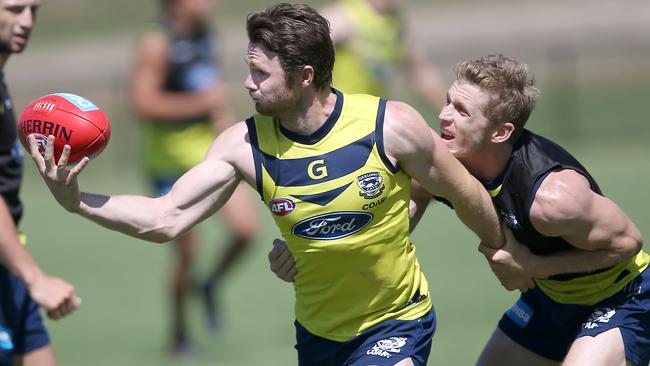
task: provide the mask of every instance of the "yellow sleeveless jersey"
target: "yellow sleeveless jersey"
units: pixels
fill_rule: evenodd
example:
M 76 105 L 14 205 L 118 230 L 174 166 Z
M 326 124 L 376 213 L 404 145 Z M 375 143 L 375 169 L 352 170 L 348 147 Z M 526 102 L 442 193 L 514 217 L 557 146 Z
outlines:
M 605 271 L 583 276 L 566 281 L 562 281 L 546 279 L 536 279 L 535 281 L 538 287 L 553 300 L 560 303 L 590 305 L 594 304 L 613 295 L 621 290 L 630 282 L 646 269 L 650 263 L 650 255 L 642 251 L 635 256 Z
M 334 111 L 322 127 L 310 136 L 298 135 L 281 127 L 273 118 L 257 115 L 247 120 L 256 168 L 257 187 L 296 260 L 298 274 L 294 282 L 296 297 L 296 320 L 313 334 L 335 341 L 345 341 L 386 319 L 415 319 L 425 314 L 431 307 L 427 281 L 420 269 L 409 235 L 408 207 L 411 177 L 392 165 L 383 152 L 383 119 L 386 101 L 370 95 L 347 95 L 336 91 L 337 99 Z M 408 305 L 409 300 L 419 296 L 424 300 Z
M 396 16 L 379 14 L 369 5 L 367 0 L 341 0 L 340 5 L 347 19 L 352 23 L 353 33 L 345 43 L 336 46 L 336 60 L 333 71 L 333 86 L 345 93 L 362 93 L 385 96 L 389 79 L 403 59 L 404 51 L 402 45 L 402 27 L 400 19 Z

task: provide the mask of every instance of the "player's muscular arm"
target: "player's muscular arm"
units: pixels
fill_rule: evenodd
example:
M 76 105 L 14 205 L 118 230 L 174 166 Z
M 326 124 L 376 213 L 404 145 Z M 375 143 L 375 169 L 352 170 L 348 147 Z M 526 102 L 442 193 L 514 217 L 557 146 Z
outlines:
M 458 217 L 488 245 L 498 248 L 503 244 L 503 238 L 497 213 L 488 194 L 482 186 L 451 154 L 442 143 L 437 133 L 430 129 L 420 114 L 407 104 L 396 102 L 388 102 L 384 125 L 384 138 L 385 148 L 388 156 L 396 161 L 411 177 L 416 179 L 429 193 L 447 198 L 454 207 Z
M 134 67 L 130 82 L 130 92 L 132 107 L 137 115 L 143 119 L 162 123 L 175 121 L 179 119 L 208 115 L 218 106 L 224 91 L 216 87 L 205 91 L 182 93 L 166 91 L 164 88 L 170 54 L 170 46 L 167 37 L 161 32 L 152 31 L 143 36 L 137 46 Z
M 82 193 L 79 208 L 77 212 L 103 226 L 142 239 L 157 242 L 164 242 L 174 239 L 201 221 L 214 213 L 226 202 L 236 187 L 238 180 L 233 166 L 225 162 L 217 159 L 206 159 L 182 176 L 174 185 L 169 193 L 164 196 L 156 198 L 128 195 L 106 196 L 86 193 Z
M 49 139 L 44 156 L 40 155 L 35 141 L 30 141 L 30 152 L 49 189 L 60 204 L 69 211 L 77 213 L 107 228 L 149 241 L 162 242 L 172 240 L 220 208 L 228 199 L 242 178 L 234 165 L 241 164 L 239 153 L 251 155 L 249 144 L 246 152 L 241 123 L 224 132 L 214 143 L 203 162 L 199 164 L 182 176 L 167 195 L 157 198 L 129 195 L 107 196 L 80 192 L 77 180 L 78 175 L 90 161 L 86 158 L 72 168 L 66 167 L 70 147 L 65 147 L 57 166 L 53 157 L 53 137 Z
M 548 256 L 535 256 L 531 264 L 531 270 L 534 277 L 544 278 L 554 274 L 591 271 L 612 266 L 636 254 L 642 249 L 643 240 L 639 231 L 619 207 L 611 200 L 592 191 L 586 178 L 574 170 L 564 170 L 550 173 L 541 184 L 536 194 L 530 213 L 532 225 L 543 235 L 562 237 L 577 249 Z

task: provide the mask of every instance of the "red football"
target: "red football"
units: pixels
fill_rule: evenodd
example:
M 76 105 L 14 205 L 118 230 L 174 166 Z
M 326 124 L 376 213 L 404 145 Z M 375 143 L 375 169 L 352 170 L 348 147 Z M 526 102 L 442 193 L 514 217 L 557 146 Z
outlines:
M 76 163 L 85 156 L 93 158 L 101 153 L 108 143 L 110 136 L 110 124 L 105 112 L 86 98 L 71 93 L 55 93 L 38 98 L 27 106 L 20 115 L 18 123 L 18 134 L 23 145 L 27 149 L 26 137 L 30 135 L 36 139 L 42 154 L 49 135 L 55 136 L 54 153 L 55 159 L 58 161 L 64 146 L 68 144 L 71 148 L 68 164 Z

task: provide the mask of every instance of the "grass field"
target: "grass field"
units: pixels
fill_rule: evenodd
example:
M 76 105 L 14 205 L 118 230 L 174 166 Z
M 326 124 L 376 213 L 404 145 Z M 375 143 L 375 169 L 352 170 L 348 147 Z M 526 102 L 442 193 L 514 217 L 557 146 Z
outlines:
M 59 208 L 36 173 L 32 162 L 28 160 L 23 193 L 27 211 L 21 227 L 29 235 L 29 248 L 46 271 L 73 282 L 84 304 L 75 315 L 63 321 L 48 324 L 61 366 L 97 366 L 202 365 L 241 366 L 256 365 L 283 366 L 295 364 L 293 317 L 293 291 L 290 285 L 276 279 L 268 269 L 266 254 L 277 231 L 260 203 L 265 228 L 248 256 L 224 283 L 222 290 L 223 311 L 226 318 L 222 333 L 210 335 L 203 328 L 200 303 L 195 299 L 191 304 L 191 320 L 194 337 L 201 347 L 196 357 L 182 362 L 168 359 L 164 352 L 168 331 L 168 270 L 173 254 L 172 246 L 147 243 L 103 229 Z M 650 129 L 646 115 L 650 76 L 646 72 L 632 77 L 627 69 L 624 80 L 581 72 L 568 87 L 560 81 L 539 80 L 543 95 L 529 127 L 561 142 L 581 160 L 596 178 L 607 195 L 619 203 L 646 236 L 650 237 L 650 219 L 645 211 L 650 197 L 647 192 L 650 182 Z M 429 365 L 472 365 L 503 312 L 517 296 L 502 289 L 476 250 L 477 240 L 446 207 L 432 206 L 413 236 L 422 266 L 428 277 L 439 320 Z M 153 12 L 155 0 L 139 1 L 56 0 L 45 1 L 32 47 L 26 54 L 11 60 L 10 85 L 19 107 L 39 95 L 59 90 L 61 85 L 35 75 L 57 74 L 59 65 L 21 70 L 22 65 L 37 65 L 28 55 L 39 55 L 38 63 L 46 61 L 47 51 L 66 53 L 53 47 L 59 39 L 72 47 L 77 40 L 102 48 L 104 40 L 123 33 L 129 38 Z M 82 187 L 90 192 L 115 193 L 148 193 L 138 165 L 138 129 L 125 104 L 123 77 L 108 86 L 89 83 L 71 91 L 98 98 L 93 100 L 106 108 L 113 125 L 113 137 L 107 150 L 88 167 L 81 178 Z M 206 239 L 198 257 L 197 274 L 204 274 L 226 240 L 227 233 L 217 219 L 209 219 L 199 227 Z M 241 31 L 243 17 L 252 9 L 259 9 L 265 1 L 223 1 L 224 11 L 219 19 Z M 236 95 L 238 115 L 243 118 L 251 109 L 240 87 Z M 86 66 L 85 58 L 74 65 L 68 65 L 71 80 Z M 435 121 L 436 113 L 421 108 L 428 120 Z M 118 64 L 123 56 L 116 51 L 114 64 Z M 108 69 L 97 69 L 96 74 L 111 73 Z M 446 49 L 454 57 L 463 52 Z M 502 51 L 501 44 L 496 44 L 493 52 Z M 422 7 L 427 1 L 412 1 Z M 543 64 L 537 70 L 548 73 Z M 81 75 L 95 81 L 94 75 Z M 310 1 L 313 6 L 325 1 Z M 603 48 L 602 54 L 613 52 Z

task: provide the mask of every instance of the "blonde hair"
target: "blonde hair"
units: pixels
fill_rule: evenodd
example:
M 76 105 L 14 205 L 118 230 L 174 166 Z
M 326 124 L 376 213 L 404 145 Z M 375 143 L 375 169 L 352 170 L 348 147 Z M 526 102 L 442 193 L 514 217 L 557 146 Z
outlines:
M 523 129 L 535 105 L 537 97 L 541 94 L 534 86 L 534 79 L 528 70 L 528 66 L 503 55 L 499 54 L 486 56 L 479 59 L 461 62 L 457 64 L 455 69 L 457 79 L 475 84 L 489 94 L 488 102 L 480 109 L 484 116 L 494 123 L 511 122 L 516 127 L 511 142 L 517 139 Z

